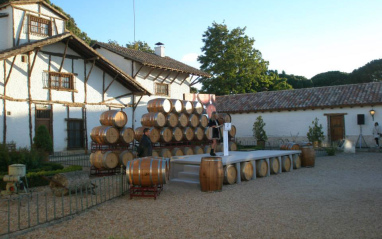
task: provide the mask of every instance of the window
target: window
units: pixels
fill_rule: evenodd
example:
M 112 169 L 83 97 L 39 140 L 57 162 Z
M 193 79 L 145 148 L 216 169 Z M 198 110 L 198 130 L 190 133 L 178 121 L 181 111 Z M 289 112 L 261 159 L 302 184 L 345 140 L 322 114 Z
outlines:
M 158 95 L 162 95 L 169 96 L 169 88 L 168 86 L 170 85 L 166 84 L 162 84 L 158 83 L 155 86 L 155 94 Z
M 45 87 L 54 89 L 65 90 L 75 90 L 74 81 L 74 75 L 70 73 L 49 72 L 48 72 L 48 80 L 45 84 Z
M 37 35 L 46 36 L 51 36 L 51 21 L 46 19 L 31 15 L 29 15 L 29 29 L 30 33 Z
M 84 133 L 83 120 L 81 119 L 67 119 L 67 127 L 68 139 L 67 148 L 70 149 L 83 149 L 84 147 Z

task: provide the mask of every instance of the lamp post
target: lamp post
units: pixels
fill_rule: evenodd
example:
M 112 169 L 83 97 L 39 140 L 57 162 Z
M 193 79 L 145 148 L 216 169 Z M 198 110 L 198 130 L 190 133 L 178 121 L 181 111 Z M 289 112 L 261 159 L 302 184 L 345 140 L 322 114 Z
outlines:
M 375 110 L 373 109 L 372 108 L 369 112 L 372 117 L 373 121 L 374 121 Z

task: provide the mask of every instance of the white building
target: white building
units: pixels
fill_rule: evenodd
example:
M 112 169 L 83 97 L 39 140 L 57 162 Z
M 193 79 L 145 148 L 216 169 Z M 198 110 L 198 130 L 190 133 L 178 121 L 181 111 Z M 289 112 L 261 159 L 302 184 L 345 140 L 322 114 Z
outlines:
M 150 94 L 143 86 L 90 47 L 80 39 L 65 30 L 65 22 L 68 18 L 41 0 L 29 0 L 27 1 L 14 1 L 0 5 L 0 130 L 1 142 L 6 143 L 15 142 L 17 147 L 31 147 L 36 128 L 40 125 L 46 125 L 53 137 L 54 151 L 75 150 L 87 150 L 90 146 L 90 130 L 94 127 L 100 125 L 99 117 L 102 112 L 111 109 L 128 109 L 133 107 L 135 97 Z
M 314 119 L 318 118 L 319 122 L 323 127 L 326 145 L 338 140 L 347 139 L 358 147 L 360 146 L 364 147 L 365 143 L 370 147 L 375 146 L 375 142 L 372 136 L 372 130 L 377 121 L 382 129 L 382 82 L 369 83 L 324 87 L 278 91 L 262 92 L 251 94 L 242 94 L 217 97 L 216 103 L 218 112 L 223 112 L 231 114 L 233 124 L 236 126 L 237 132 L 236 136 L 237 142 L 244 144 L 251 144 L 255 143 L 252 130 L 256 118 L 261 115 L 266 124 L 265 129 L 269 139 L 268 140 L 271 146 L 276 146 L 283 141 L 308 141 L 307 136 L 308 129 Z M 375 112 L 374 117 L 370 113 L 371 109 Z

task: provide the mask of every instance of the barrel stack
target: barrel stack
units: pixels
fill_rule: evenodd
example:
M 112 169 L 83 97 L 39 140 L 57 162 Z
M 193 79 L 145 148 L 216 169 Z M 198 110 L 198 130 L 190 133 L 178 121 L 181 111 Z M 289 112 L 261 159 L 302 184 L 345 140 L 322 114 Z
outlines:
M 135 137 L 135 133 L 133 129 L 125 126 L 128 122 L 128 118 L 125 112 L 117 110 L 110 110 L 102 113 L 99 120 L 101 125 L 93 128 L 91 131 L 90 136 L 92 140 L 92 152 L 90 155 L 90 162 L 96 173 L 94 174 L 102 174 L 102 171 L 108 171 L 118 169 L 122 164 L 125 168 L 129 161 L 133 160 L 134 156 L 132 150 L 129 148 Z
M 141 116 L 141 127 L 135 128 L 135 139 L 138 143 L 143 135 L 144 128 L 149 128 L 150 132 L 150 139 L 154 145 L 153 152 L 153 156 L 168 158 L 172 156 L 177 156 L 210 153 L 210 147 L 205 147 L 209 144 L 207 134 L 208 116 L 203 114 L 204 108 L 200 101 L 191 101 L 174 99 L 160 98 L 150 100 L 147 104 L 147 113 Z M 229 133 L 230 137 L 234 137 L 236 133 L 236 129 L 234 125 Z M 228 114 L 224 117 L 228 119 L 226 122 L 232 122 Z M 232 142 L 232 150 L 237 150 L 236 145 Z

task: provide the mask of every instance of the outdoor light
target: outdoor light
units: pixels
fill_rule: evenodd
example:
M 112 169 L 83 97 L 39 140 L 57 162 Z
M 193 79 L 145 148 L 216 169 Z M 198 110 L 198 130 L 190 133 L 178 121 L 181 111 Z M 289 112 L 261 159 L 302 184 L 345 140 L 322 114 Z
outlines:
M 371 116 L 372 116 L 373 122 L 374 120 L 375 111 L 376 110 L 372 109 L 369 111 Z

